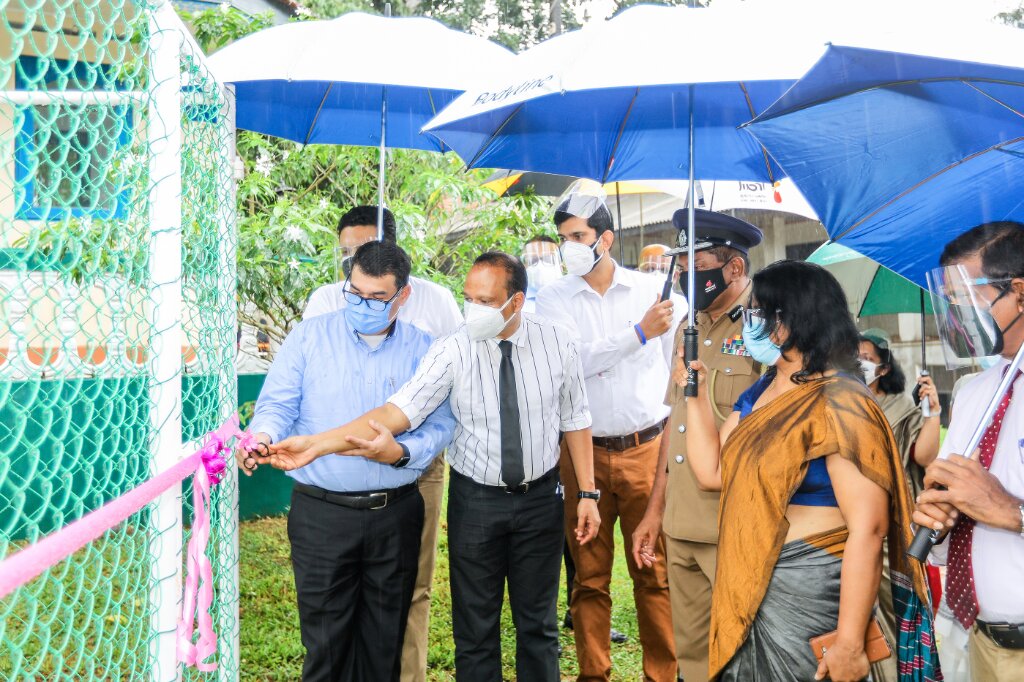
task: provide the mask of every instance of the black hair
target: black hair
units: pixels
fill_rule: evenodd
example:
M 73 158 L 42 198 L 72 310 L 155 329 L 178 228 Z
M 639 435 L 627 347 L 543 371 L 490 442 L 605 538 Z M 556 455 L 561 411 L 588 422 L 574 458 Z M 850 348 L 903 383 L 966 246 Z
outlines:
M 504 269 L 507 275 L 506 290 L 510 297 L 518 293 L 525 293 L 528 285 L 528 278 L 526 268 L 518 258 L 507 253 L 496 251 L 490 251 L 482 254 L 476 258 L 473 265 L 485 265 Z
M 613 223 L 611 214 L 607 207 L 602 203 L 593 214 L 586 221 L 587 226 L 595 230 L 598 239 L 605 231 L 613 231 Z M 556 229 L 563 223 L 573 217 L 577 217 L 567 211 L 569 200 L 567 199 L 559 205 L 554 214 L 554 222 Z
M 705 249 L 705 251 L 714 255 L 723 265 L 723 266 L 735 258 L 741 258 L 744 264 L 744 274 L 749 276 L 750 268 L 750 263 L 748 254 L 738 249 L 725 245 L 721 245 Z
M 558 241 L 548 235 L 544 234 L 536 234 L 528 239 L 523 245 L 540 242 L 546 243 L 550 243 L 558 245 Z
M 818 265 L 800 261 L 784 260 L 769 265 L 752 277 L 752 304 L 761 308 L 765 316 L 764 335 L 771 336 L 781 324 L 788 330 L 788 337 L 781 347 L 783 354 L 792 349 L 800 352 L 804 358 L 803 368 L 792 376 L 794 383 L 805 383 L 811 375 L 836 370 L 864 380 L 859 361 L 859 334 L 849 310 L 845 294 L 834 276 Z
M 356 226 L 376 226 L 378 218 L 378 205 L 363 205 L 354 207 L 341 216 L 337 229 L 339 236 L 345 228 Z M 383 208 L 383 242 L 397 243 L 397 230 L 394 215 L 389 209 Z
M 987 278 L 994 279 L 1011 279 L 1017 277 L 1024 277 L 1024 224 L 1013 221 L 995 221 L 976 226 L 949 242 L 945 247 L 940 257 L 940 265 L 947 266 L 977 254 L 981 257 L 982 271 Z
M 400 290 L 408 284 L 411 268 L 411 262 L 407 254 L 394 243 L 385 241 L 372 241 L 364 244 L 358 248 L 354 255 L 352 264 L 353 270 L 358 267 L 362 273 L 371 277 L 382 277 L 390 274 L 395 278 L 396 287 Z
M 906 387 L 906 378 L 899 364 L 889 349 L 884 349 L 879 346 L 871 339 L 862 335 L 858 341 L 870 343 L 881 361 L 881 366 L 889 369 L 887 374 L 878 377 L 878 387 L 884 393 L 889 395 L 902 394 Z

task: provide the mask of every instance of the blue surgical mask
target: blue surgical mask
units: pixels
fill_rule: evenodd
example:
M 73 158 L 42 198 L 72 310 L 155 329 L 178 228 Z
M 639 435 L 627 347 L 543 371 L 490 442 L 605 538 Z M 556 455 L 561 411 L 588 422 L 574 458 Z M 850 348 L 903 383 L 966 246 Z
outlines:
M 1002 359 L 1001 356 L 995 355 L 991 356 L 984 356 L 977 359 L 977 362 L 982 369 L 983 370 L 987 370 L 999 364 Z
M 743 340 L 745 348 L 755 360 L 763 365 L 772 366 L 781 358 L 781 350 L 779 346 L 772 342 L 768 336 L 763 332 L 764 326 L 764 318 L 753 317 L 749 323 L 745 321 L 742 332 Z
M 357 332 L 361 334 L 373 334 L 380 333 L 389 326 L 392 321 L 391 314 L 394 301 L 389 301 L 383 310 L 372 310 L 365 304 L 354 305 L 350 303 L 346 305 L 344 312 L 345 318 L 349 325 Z

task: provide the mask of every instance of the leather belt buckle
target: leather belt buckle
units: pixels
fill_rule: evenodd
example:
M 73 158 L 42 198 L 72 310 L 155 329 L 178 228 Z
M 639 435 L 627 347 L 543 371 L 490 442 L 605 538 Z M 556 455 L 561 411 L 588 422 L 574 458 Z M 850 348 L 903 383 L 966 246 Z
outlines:
M 520 484 L 516 486 L 504 486 L 504 491 L 508 494 L 526 494 L 529 490 L 532 482 L 526 482 Z
M 996 623 L 988 623 L 978 620 L 977 623 L 981 631 L 998 647 L 1013 650 L 1020 650 L 1024 649 L 1024 624 Z
M 380 493 L 376 493 L 367 497 L 368 500 L 372 500 L 379 497 L 383 500 L 379 505 L 375 505 L 367 507 L 368 510 L 377 510 L 385 508 L 387 506 L 389 499 L 389 494 L 385 492 Z

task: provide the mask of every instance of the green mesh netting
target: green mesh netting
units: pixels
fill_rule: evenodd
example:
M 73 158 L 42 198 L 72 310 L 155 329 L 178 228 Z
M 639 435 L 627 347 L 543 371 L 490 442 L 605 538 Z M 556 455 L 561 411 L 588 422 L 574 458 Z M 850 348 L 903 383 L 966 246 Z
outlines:
M 183 455 L 234 410 L 236 345 L 233 181 L 234 135 L 228 95 L 206 70 L 202 57 L 157 7 L 162 2 L 135 3 L 124 0 L 0 0 L 0 560 L 139 485 L 154 474 L 157 433 L 180 424 Z M 188 493 L 180 503 L 180 519 L 156 529 L 150 507 L 0 602 L 0 679 L 144 680 L 173 679 L 176 671 L 159 669 L 155 617 L 176 607 L 157 598 L 159 582 L 180 580 L 180 575 L 153 575 L 160 553 L 179 566 L 192 512 Z M 186 673 L 186 678 L 237 679 L 237 486 L 234 471 L 214 490 L 211 547 L 216 585 L 215 623 L 220 635 L 216 674 Z M 166 293 L 152 282 L 154 260 L 174 257 L 151 249 L 156 231 L 181 224 L 181 349 L 166 344 L 166 329 L 156 329 L 153 310 Z M 151 177 L 165 115 L 181 118 L 181 220 L 159 229 L 152 220 L 150 198 L 166 177 Z M 155 82 L 151 60 L 154 31 L 171 34 L 181 46 L 176 111 L 154 109 Z M 167 352 L 180 354 L 181 369 L 174 382 L 154 381 L 154 361 Z M 178 384 L 172 410 L 159 411 L 157 402 Z

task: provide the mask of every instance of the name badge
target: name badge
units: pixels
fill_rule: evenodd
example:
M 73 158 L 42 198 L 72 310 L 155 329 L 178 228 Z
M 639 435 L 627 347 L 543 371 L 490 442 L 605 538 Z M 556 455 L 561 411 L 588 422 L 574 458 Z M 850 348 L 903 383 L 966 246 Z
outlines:
M 743 341 L 742 334 L 738 334 L 733 337 L 725 339 L 722 344 L 721 351 L 722 354 L 746 357 L 751 357 L 749 352 L 746 349 Z

